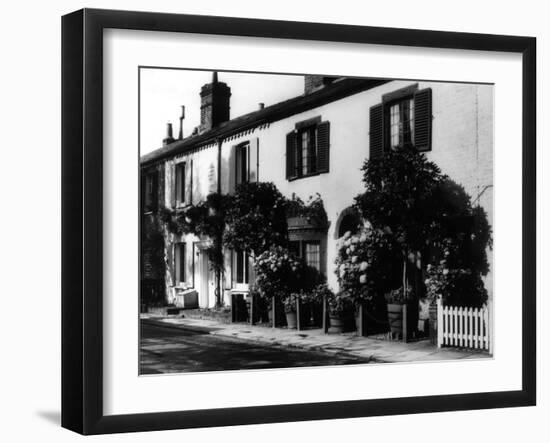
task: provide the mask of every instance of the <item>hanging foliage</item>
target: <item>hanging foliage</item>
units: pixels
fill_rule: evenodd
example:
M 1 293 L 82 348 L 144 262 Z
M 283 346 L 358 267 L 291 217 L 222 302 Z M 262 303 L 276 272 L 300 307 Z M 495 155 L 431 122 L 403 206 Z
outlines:
M 224 244 L 232 249 L 247 251 L 258 255 L 274 246 L 287 246 L 288 240 L 286 206 L 286 200 L 273 183 L 261 182 L 254 183 L 244 183 L 237 186 L 235 194 L 230 197 L 230 204 L 227 208 L 226 217 L 226 227 L 223 238 Z

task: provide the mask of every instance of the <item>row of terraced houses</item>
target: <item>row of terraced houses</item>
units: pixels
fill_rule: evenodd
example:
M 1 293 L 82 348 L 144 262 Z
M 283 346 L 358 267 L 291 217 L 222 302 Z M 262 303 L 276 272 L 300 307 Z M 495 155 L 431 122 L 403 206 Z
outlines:
M 161 146 L 140 158 L 141 204 L 141 302 L 193 307 L 214 307 L 216 290 L 223 295 L 224 305 L 230 305 L 234 294 L 246 294 L 255 277 L 251 259 L 242 251 L 226 250 L 224 271 L 219 288 L 204 251 L 209 240 L 189 234 L 179 236 L 161 229 L 158 214 L 162 207 L 177 211 L 203 200 L 211 192 L 232 193 L 239 183 L 250 181 L 273 182 L 286 197 L 296 196 L 306 201 L 311 194 L 320 193 L 328 216 L 328 226 L 289 225 L 289 236 L 294 250 L 311 265 L 326 275 L 328 285 L 337 291 L 338 283 L 334 271 L 337 240 L 357 223 L 352 207 L 354 196 L 363 191 L 361 167 L 365 160 L 406 143 L 411 143 L 433 161 L 452 179 L 463 186 L 474 202 L 485 208 L 489 223 L 493 226 L 493 89 L 491 85 L 313 76 L 304 76 L 304 94 L 241 116 L 230 117 L 231 88 L 214 73 L 212 81 L 201 88 L 201 121 L 191 136 L 175 138 L 170 125 Z M 492 270 L 484 280 L 491 299 L 492 295 Z M 159 226 L 163 235 L 150 235 Z

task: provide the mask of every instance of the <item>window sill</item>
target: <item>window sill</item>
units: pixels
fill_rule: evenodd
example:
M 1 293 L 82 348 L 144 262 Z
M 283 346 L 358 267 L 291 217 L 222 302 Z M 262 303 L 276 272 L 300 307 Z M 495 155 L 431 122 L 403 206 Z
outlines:
M 312 177 L 328 173 L 328 171 L 326 172 L 316 172 L 303 175 L 295 177 L 291 177 L 287 179 L 289 182 L 298 180 Z

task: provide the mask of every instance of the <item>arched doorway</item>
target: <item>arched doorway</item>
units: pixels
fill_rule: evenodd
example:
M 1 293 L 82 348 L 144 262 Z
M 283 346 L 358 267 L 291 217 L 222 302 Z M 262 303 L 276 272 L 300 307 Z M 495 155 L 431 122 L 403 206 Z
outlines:
M 342 211 L 338 219 L 335 231 L 335 238 L 337 239 L 342 237 L 345 233 L 349 231 L 353 234 L 357 232 L 361 224 L 361 219 L 356 209 L 352 207 L 348 207 Z

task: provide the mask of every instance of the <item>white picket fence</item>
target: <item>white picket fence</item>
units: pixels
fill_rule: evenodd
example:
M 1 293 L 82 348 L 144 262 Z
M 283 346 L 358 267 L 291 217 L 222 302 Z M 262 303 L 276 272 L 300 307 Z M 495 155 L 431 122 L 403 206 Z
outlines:
M 447 346 L 460 347 L 486 350 L 492 353 L 492 329 L 491 304 L 486 305 L 481 308 L 467 308 L 451 306 L 442 306 L 441 300 L 438 300 L 437 307 L 438 319 L 437 323 L 438 343 L 438 347 Z

